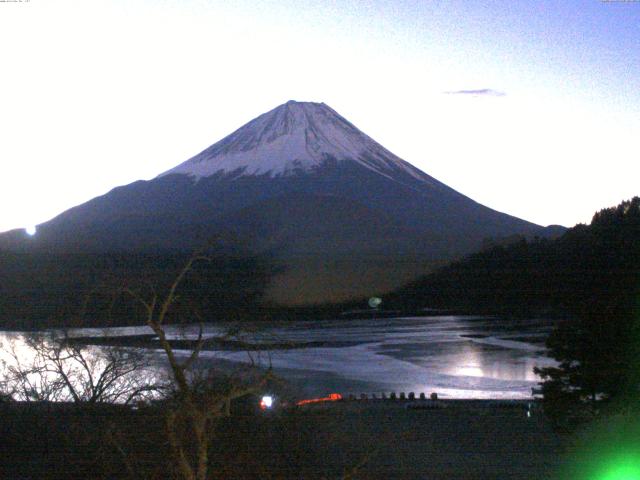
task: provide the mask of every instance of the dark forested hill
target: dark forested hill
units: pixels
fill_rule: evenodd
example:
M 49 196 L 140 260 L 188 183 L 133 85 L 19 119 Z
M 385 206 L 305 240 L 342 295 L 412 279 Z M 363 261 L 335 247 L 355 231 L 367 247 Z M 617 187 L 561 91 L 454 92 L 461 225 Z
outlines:
M 33 252 L 9 252 L 0 250 L 0 326 L 5 328 L 34 329 L 52 326 L 96 326 L 141 324 L 144 320 L 143 313 L 130 298 L 116 294 L 123 286 L 132 289 L 148 298 L 155 292 L 162 297 L 187 261 L 190 254 L 170 252 L 147 254 L 136 253 L 72 254 Z M 178 289 L 178 301 L 171 315 L 180 316 L 180 321 L 195 321 L 234 320 L 247 315 L 253 315 L 272 272 L 270 263 L 264 259 L 240 253 L 207 252 L 209 259 L 197 262 Z
M 387 298 L 387 306 L 417 309 L 427 307 L 460 309 L 477 312 L 543 313 L 550 312 L 571 314 L 597 303 L 604 305 L 618 302 L 622 296 L 639 299 L 640 290 L 640 197 L 636 197 L 615 207 L 604 209 L 595 214 L 590 225 L 579 224 L 557 239 L 522 239 L 508 245 L 495 246 L 451 264 L 406 286 Z

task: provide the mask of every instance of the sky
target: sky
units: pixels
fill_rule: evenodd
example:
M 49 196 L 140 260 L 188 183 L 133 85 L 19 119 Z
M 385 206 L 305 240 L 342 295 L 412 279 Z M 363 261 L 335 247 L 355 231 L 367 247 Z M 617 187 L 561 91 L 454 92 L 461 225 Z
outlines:
M 640 194 L 640 1 L 544 0 L 271 1 L 155 0 L 1 0 L 0 13 L 0 231 L 31 226 L 120 185 L 154 177 L 189 158 L 261 114 L 289 100 L 324 102 L 392 152 L 453 188 L 487 206 L 542 225 L 588 223 L 595 211 Z

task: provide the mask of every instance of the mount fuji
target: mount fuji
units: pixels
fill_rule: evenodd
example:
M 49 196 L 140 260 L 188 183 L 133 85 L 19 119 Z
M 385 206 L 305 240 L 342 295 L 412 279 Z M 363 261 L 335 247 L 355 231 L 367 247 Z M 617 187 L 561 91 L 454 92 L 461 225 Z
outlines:
M 290 101 L 285 104 L 257 118 L 219 142 L 213 145 L 191 159 L 166 172 L 160 176 L 173 173 L 190 175 L 195 178 L 207 177 L 219 173 L 242 175 L 290 176 L 298 173 L 311 172 L 320 168 L 328 161 L 351 162 L 393 180 L 398 180 L 398 174 L 404 175 L 408 174 L 416 179 L 429 183 L 434 180 L 390 152 L 366 135 L 324 103 L 299 102 Z
M 516 235 L 547 236 L 550 230 L 486 207 L 452 189 L 391 153 L 325 104 L 289 101 L 253 120 L 190 159 L 148 181 L 134 182 L 66 211 L 38 227 L 37 235 L 29 239 L 22 230 L 0 235 L 0 246 L 70 252 L 85 252 L 190 250 L 202 245 L 212 235 L 225 230 L 244 240 L 254 252 L 267 254 L 284 268 L 274 280 L 267 295 L 278 303 L 295 304 L 342 300 L 359 295 L 381 294 L 426 272 L 429 268 L 478 249 L 486 239 Z

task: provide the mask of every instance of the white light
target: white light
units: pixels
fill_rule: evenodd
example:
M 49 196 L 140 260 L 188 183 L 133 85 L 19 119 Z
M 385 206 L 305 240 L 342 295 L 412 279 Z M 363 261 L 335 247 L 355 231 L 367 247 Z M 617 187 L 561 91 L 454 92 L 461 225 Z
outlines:
M 32 225 L 25 228 L 26 233 L 31 236 L 35 235 L 36 231 L 36 226 L 34 225 Z
M 368 302 L 368 305 L 372 308 L 376 308 L 382 303 L 382 299 L 381 299 L 378 297 L 371 297 Z
M 263 406 L 263 408 L 271 408 L 273 404 L 273 397 L 269 396 L 263 396 L 261 402 L 261 406 Z

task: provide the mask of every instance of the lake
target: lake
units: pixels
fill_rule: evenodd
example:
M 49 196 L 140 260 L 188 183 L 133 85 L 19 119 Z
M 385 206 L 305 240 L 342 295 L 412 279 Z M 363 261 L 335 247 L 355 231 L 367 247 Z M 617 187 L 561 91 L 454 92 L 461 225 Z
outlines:
M 538 386 L 539 379 L 532 368 L 555 365 L 554 361 L 545 356 L 544 341 L 552 327 L 552 322 L 545 320 L 506 320 L 497 318 L 470 316 L 440 316 L 382 319 L 310 321 L 301 321 L 273 326 L 264 326 L 242 338 L 253 343 L 289 344 L 312 343 L 304 348 L 271 349 L 249 355 L 245 351 L 208 350 L 201 353 L 204 362 L 227 366 L 252 361 L 273 366 L 275 373 L 287 381 L 304 396 L 316 396 L 336 392 L 348 395 L 412 392 L 429 394 L 436 391 L 440 398 L 523 399 L 531 397 L 531 388 Z M 150 332 L 146 327 L 108 329 L 110 335 L 131 335 Z M 169 329 L 170 336 L 194 338 L 198 332 L 195 328 Z M 87 336 L 105 334 L 103 329 L 77 329 L 72 335 Z M 223 327 L 207 325 L 204 332 L 207 337 L 221 335 Z
M 260 334 L 293 342 L 312 341 L 326 344 L 321 347 L 270 351 L 268 356 L 263 353 L 259 359 L 264 364 L 271 362 L 276 372 L 310 396 L 337 392 L 345 394 L 405 392 L 426 393 L 437 392 L 440 398 L 522 399 L 531 397 L 531 387 L 537 387 L 540 380 L 533 372 L 533 368 L 555 365 L 554 361 L 545 356 L 544 341 L 552 327 L 552 322 L 540 320 L 510 321 L 484 317 L 443 316 L 432 317 L 356 320 L 340 320 L 313 322 L 295 322 L 283 327 L 268 329 Z M 245 352 L 202 352 L 205 357 L 241 362 L 250 360 Z

